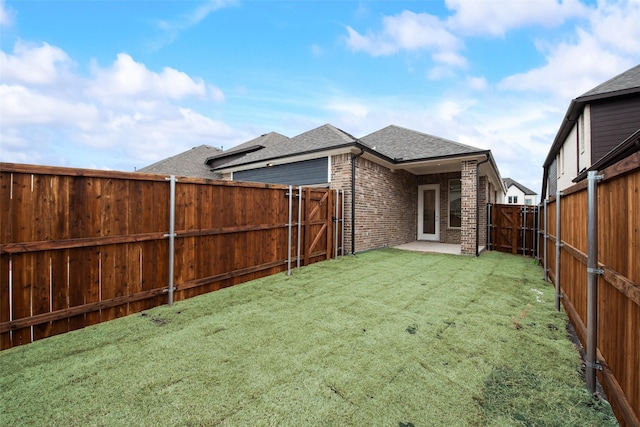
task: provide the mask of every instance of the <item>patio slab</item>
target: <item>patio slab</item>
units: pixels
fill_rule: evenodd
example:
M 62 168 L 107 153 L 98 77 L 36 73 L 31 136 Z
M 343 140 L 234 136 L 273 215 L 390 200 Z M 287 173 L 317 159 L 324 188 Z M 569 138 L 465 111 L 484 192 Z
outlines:
M 440 253 L 461 255 L 461 244 L 451 244 L 429 241 L 415 241 L 397 246 L 394 247 L 397 249 L 412 251 L 417 252 Z

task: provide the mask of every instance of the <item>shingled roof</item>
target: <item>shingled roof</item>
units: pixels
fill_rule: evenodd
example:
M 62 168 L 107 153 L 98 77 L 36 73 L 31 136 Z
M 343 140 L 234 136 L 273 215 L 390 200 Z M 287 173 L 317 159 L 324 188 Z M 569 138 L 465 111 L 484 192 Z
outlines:
M 537 195 L 537 193 L 521 184 L 514 180 L 510 178 L 504 178 L 503 181 L 504 182 L 507 189 L 512 186 L 512 185 L 517 187 L 519 189 L 526 195 Z
M 243 144 L 223 154 L 209 158 L 208 161 L 214 161 L 226 155 L 238 154 L 244 149 L 249 151 L 243 156 L 232 160 L 223 164 L 219 167 L 230 167 L 287 157 L 295 155 L 327 150 L 328 149 L 350 145 L 355 143 L 356 139 L 351 135 L 329 124 L 327 124 L 301 134 L 292 138 L 285 137 L 279 134 L 283 138 L 271 137 L 267 140 L 258 138 Z
M 622 92 L 630 91 L 632 92 L 640 90 L 640 64 L 622 73 L 599 85 L 580 96 L 578 100 L 582 98 L 589 98 L 597 96 L 600 97 L 603 95 L 618 95 Z
M 217 153 L 223 153 L 217 148 L 206 145 L 201 145 L 168 158 L 159 161 L 150 165 L 137 170 L 138 172 L 193 177 L 213 179 L 219 179 L 222 175 L 212 172 L 209 166 L 205 164 L 205 160 Z
M 640 93 L 640 64 L 626 71 L 593 88 L 577 98 L 571 101 L 565 116 L 543 165 L 545 169 L 552 163 L 573 126 L 575 121 L 583 112 L 585 105 L 588 103 L 601 100 Z
M 408 129 L 394 125 L 391 125 L 372 133 L 360 139 L 361 142 L 378 152 L 398 162 L 450 157 L 459 155 L 483 153 L 487 151 L 449 140 L 424 133 Z

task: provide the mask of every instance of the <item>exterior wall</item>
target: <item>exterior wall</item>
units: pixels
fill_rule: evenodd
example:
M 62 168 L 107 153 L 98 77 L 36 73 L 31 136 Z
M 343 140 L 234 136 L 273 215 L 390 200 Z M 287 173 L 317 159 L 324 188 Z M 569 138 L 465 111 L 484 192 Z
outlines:
M 228 181 L 232 180 L 232 174 L 230 173 L 225 173 L 220 175 L 222 175 L 222 180 L 230 180 Z
M 619 97 L 609 100 L 595 102 L 591 104 L 591 122 L 592 164 L 599 160 L 612 149 L 622 142 L 634 132 L 640 128 L 640 96 L 636 95 L 633 96 Z
M 332 155 L 330 165 L 331 165 L 330 188 L 344 191 L 344 254 L 352 253 L 351 242 L 351 203 L 352 199 L 351 188 L 351 154 Z
M 305 185 L 326 184 L 329 178 L 328 161 L 327 157 L 318 158 L 296 162 L 239 171 L 234 173 L 234 180 L 239 181 L 257 182 L 290 185 Z
M 460 228 L 450 228 L 448 219 L 449 217 L 449 179 L 461 179 L 461 175 L 460 172 L 454 172 L 452 173 L 446 173 L 423 175 L 417 177 L 417 185 L 436 184 L 440 184 L 440 241 L 444 243 L 460 244 Z M 414 237 L 414 241 L 417 236 L 417 229 Z M 417 201 L 416 203 L 416 210 L 417 208 Z
M 481 248 L 486 246 L 487 224 L 487 204 L 490 201 L 488 180 L 486 176 L 480 176 L 479 180 L 478 197 L 478 244 Z
M 518 188 L 517 186 L 513 185 L 512 185 L 508 188 L 506 196 L 506 203 L 509 204 L 514 204 L 523 205 L 524 203 L 525 197 L 525 193 Z M 512 202 L 514 201 L 509 202 L 510 198 L 514 198 L 512 197 L 517 197 L 517 202 Z
M 591 156 L 591 109 L 588 103 L 584 108 L 583 113 L 578 120 L 578 140 L 579 138 L 578 147 L 578 173 L 592 165 Z
M 417 203 L 417 182 L 415 176 L 405 171 L 400 170 L 392 171 L 371 161 L 358 157 L 356 161 L 356 219 L 355 248 L 356 252 L 410 242 L 416 239 Z M 351 253 L 351 188 L 351 154 L 332 156 L 331 166 L 332 172 L 330 188 L 345 190 L 345 253 Z
M 574 125 L 571 131 L 565 140 L 559 152 L 556 157 L 557 173 L 556 172 L 557 188 L 561 190 L 573 185 L 572 181 L 578 174 L 578 136 L 578 126 Z
M 528 205 L 535 205 L 536 201 L 536 195 L 528 195 L 526 194 L 516 186 L 513 185 L 508 188 L 506 197 L 505 198 L 505 204 Z M 516 196 L 517 198 L 517 202 L 509 202 L 510 198 Z
M 478 219 L 476 215 L 477 205 L 477 184 L 476 179 L 477 161 L 462 161 L 461 179 L 462 193 L 462 217 L 461 240 L 461 253 L 468 255 L 475 255 L 476 251 L 476 228 L 478 224 Z

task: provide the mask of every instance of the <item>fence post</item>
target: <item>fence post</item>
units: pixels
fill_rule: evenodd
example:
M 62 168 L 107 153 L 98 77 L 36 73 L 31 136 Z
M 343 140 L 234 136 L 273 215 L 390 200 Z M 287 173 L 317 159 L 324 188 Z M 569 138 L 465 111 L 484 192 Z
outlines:
M 598 226 L 597 181 L 603 178 L 598 175 L 596 171 L 588 171 L 588 248 L 587 271 L 587 326 L 586 349 L 586 381 L 588 391 L 593 394 L 596 390 L 596 369 L 602 369 L 596 360 L 597 348 L 597 322 L 598 276 L 602 274 L 602 270 L 598 268 Z
M 556 242 L 555 246 L 556 252 L 555 251 L 556 257 L 555 284 L 555 305 L 556 311 L 560 311 L 561 285 L 560 287 L 561 268 L 561 264 L 560 260 L 561 256 L 561 249 L 562 245 L 561 240 L 561 205 L 560 201 L 562 192 L 557 190 L 556 195 Z
M 335 189 L 335 218 L 333 222 L 334 222 L 335 235 L 334 242 L 334 258 L 336 258 L 337 260 L 338 254 L 338 241 L 339 211 L 339 190 Z
M 287 276 L 291 276 L 291 250 L 292 228 L 292 198 L 293 194 L 292 185 L 289 185 L 288 192 L 288 203 L 289 201 L 288 210 L 288 242 L 287 265 Z
M 548 283 L 548 263 L 547 250 L 548 228 L 548 218 L 547 214 L 548 204 L 548 199 L 545 199 L 543 204 L 544 208 L 544 219 L 543 223 L 544 227 L 543 240 L 543 260 L 544 280 Z
M 169 238 L 169 254 L 168 289 L 168 305 L 172 307 L 174 296 L 174 280 L 175 242 L 175 222 L 176 184 L 177 180 L 175 174 L 166 179 L 170 181 L 170 214 L 169 233 L 164 236 Z
M 301 226 L 302 204 L 302 186 L 298 186 L 298 218 L 297 223 L 298 221 L 297 228 L 297 262 L 296 264 L 297 268 L 300 268 L 301 246 Z
M 491 225 L 492 219 L 492 206 L 489 202 L 489 204 L 487 204 L 487 224 L 486 245 L 486 249 L 490 251 L 491 249 L 491 233 L 492 223 Z
M 526 256 L 526 240 L 527 224 L 527 220 L 526 213 L 527 215 L 527 210 L 526 206 L 523 206 L 522 210 L 523 216 L 523 256 Z

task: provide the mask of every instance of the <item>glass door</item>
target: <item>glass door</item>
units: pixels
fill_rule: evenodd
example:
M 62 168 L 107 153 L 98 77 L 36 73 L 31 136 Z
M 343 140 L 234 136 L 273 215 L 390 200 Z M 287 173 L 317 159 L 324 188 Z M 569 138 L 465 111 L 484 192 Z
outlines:
M 440 209 L 439 205 L 440 193 L 438 184 L 432 184 L 430 185 L 422 185 L 418 187 L 418 240 L 426 240 L 439 241 L 439 232 L 440 228 L 439 217 Z

